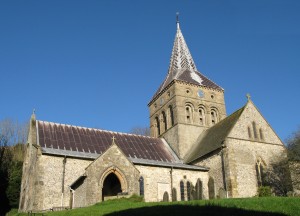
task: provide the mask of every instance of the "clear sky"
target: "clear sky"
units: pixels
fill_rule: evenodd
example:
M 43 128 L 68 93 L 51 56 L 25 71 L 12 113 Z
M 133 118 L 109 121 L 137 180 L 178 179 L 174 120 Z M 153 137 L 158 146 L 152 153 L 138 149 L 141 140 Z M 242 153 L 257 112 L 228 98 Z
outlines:
M 149 113 L 147 104 L 165 77 L 167 72 L 176 30 L 176 12 L 180 11 L 180 27 L 199 71 L 225 89 L 225 101 L 228 115 L 246 104 L 246 93 L 250 93 L 255 104 L 283 141 L 300 125 L 299 109 L 300 105 L 300 0 L 181 0 L 171 1 L 151 0 L 147 1 L 133 0 L 96 0 L 78 1 L 44 0 L 28 1 L 0 0 L 0 6 L 0 119 L 10 118 L 23 122 L 28 120 L 34 108 L 38 119 L 53 122 L 125 132 L 136 126 L 149 126 Z

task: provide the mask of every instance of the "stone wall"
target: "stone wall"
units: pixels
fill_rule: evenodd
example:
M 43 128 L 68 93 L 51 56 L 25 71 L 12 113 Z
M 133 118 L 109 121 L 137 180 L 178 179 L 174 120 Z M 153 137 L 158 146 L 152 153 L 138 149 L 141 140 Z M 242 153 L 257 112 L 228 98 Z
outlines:
M 63 180 L 64 158 L 63 156 L 42 155 L 39 159 L 39 165 L 40 181 L 42 184 L 41 192 L 39 196 L 39 203 L 40 201 L 39 210 L 49 209 L 55 207 L 65 206 L 69 206 L 70 200 L 70 190 L 69 186 L 85 172 L 85 168 L 93 161 L 87 160 L 71 158 L 66 158 L 65 167 L 65 172 L 64 183 Z
M 255 196 L 257 193 L 258 184 L 256 170 L 256 165 L 258 161 L 261 161 L 262 166 L 268 167 L 273 162 L 286 158 L 286 150 L 283 144 L 277 135 L 251 101 L 249 101 L 246 106 L 243 112 L 226 139 L 224 144 L 225 144 L 227 151 L 227 168 L 226 173 L 228 174 L 227 181 L 230 191 L 232 197 L 248 197 Z
M 256 168 L 256 164 L 259 159 L 261 159 L 263 164 L 266 168 L 272 163 L 282 158 L 286 157 L 286 152 L 284 147 L 276 145 L 262 143 L 235 139 L 228 139 L 226 143 L 228 149 L 228 156 L 231 160 L 229 162 L 229 173 L 231 181 L 230 183 L 233 192 L 232 197 L 249 197 L 257 195 L 258 182 L 257 177 Z
M 108 174 L 113 173 L 117 176 L 121 184 L 122 190 L 123 193 L 127 193 L 130 195 L 134 194 L 138 194 L 139 188 L 139 172 L 123 153 L 118 146 L 114 144 L 105 152 L 86 168 L 86 196 L 86 204 L 91 205 L 102 201 L 102 191 L 103 183 Z
M 189 170 L 175 169 L 159 167 L 151 166 L 136 165 L 136 168 L 140 171 L 140 175 L 144 178 L 144 198 L 146 202 L 155 202 L 162 201 L 164 193 L 167 192 L 169 196 L 169 201 L 173 200 L 172 199 L 172 188 L 176 188 L 176 193 L 177 201 L 180 201 L 180 181 L 184 181 L 185 199 L 187 201 L 187 191 L 186 184 L 188 180 L 194 187 L 198 179 L 200 179 L 202 183 L 203 187 L 203 199 L 208 199 L 208 190 L 207 186 L 208 180 L 208 173 L 206 172 Z
M 208 175 L 213 178 L 215 185 L 215 197 L 218 198 L 225 198 L 224 195 L 224 193 L 226 186 L 224 186 L 223 176 L 222 161 L 222 154 L 220 150 L 213 155 L 201 161 L 196 162 L 195 164 L 201 166 L 209 167 L 210 171 L 209 169 Z
M 218 114 L 217 118 L 219 122 L 226 117 L 226 112 L 224 98 L 224 93 L 222 92 L 200 86 L 189 84 L 177 81 L 163 92 L 156 100 L 149 104 L 150 114 L 150 119 L 151 135 L 155 137 L 164 137 L 180 158 L 184 158 L 185 154 L 194 144 L 196 140 L 203 131 L 213 125 L 211 117 L 211 109 L 215 109 Z M 162 117 L 162 113 L 168 113 L 168 109 L 171 104 L 174 116 L 174 125 L 170 127 L 170 122 L 167 114 L 167 121 L 168 125 L 166 131 L 163 127 L 165 123 Z M 190 104 L 191 110 L 190 122 L 187 122 L 186 115 L 186 104 Z M 160 124 L 161 131 L 160 129 L 161 134 L 159 136 L 155 131 L 157 126 L 156 119 L 158 116 Z M 199 107 L 203 108 L 204 113 L 202 117 L 203 123 L 200 120 Z M 203 96 L 199 98 L 198 91 L 203 90 Z

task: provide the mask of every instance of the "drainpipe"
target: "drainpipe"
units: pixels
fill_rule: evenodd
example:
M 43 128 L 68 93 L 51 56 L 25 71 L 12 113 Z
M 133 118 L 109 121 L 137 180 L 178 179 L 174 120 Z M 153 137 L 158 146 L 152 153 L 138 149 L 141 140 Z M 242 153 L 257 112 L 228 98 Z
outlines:
M 226 177 L 225 162 L 224 155 L 224 151 L 226 147 L 225 142 L 225 140 L 223 140 L 222 143 L 221 156 L 222 168 L 222 172 L 223 178 L 224 188 L 226 192 L 226 198 L 228 198 L 228 194 L 227 185 Z
M 66 156 L 65 154 L 63 161 L 63 169 L 62 180 L 62 184 L 61 199 L 61 207 L 63 207 L 64 193 L 64 187 L 65 173 L 66 160 L 67 160 Z

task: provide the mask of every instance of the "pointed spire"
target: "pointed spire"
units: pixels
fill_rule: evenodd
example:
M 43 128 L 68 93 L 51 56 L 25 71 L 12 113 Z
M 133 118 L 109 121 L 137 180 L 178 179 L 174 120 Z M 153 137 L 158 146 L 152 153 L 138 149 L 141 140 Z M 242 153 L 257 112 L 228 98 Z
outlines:
M 179 21 L 179 14 L 177 11 L 176 16 L 176 21 L 177 29 L 176 33 L 173 47 L 169 66 L 167 76 L 154 95 L 151 100 L 149 104 L 153 102 L 157 95 L 174 80 L 180 80 L 185 82 L 220 90 L 223 91 L 223 89 L 219 86 L 210 80 L 202 74 L 198 72 L 194 61 L 186 43 L 180 28 Z
M 168 74 L 172 73 L 173 75 L 177 74 L 178 70 L 183 69 L 187 69 L 191 71 L 192 72 L 197 71 L 197 69 L 191 54 L 186 43 L 180 28 L 179 21 L 179 12 L 178 14 L 177 12 L 176 17 L 177 30 L 175 38 L 169 67 Z
M 35 114 L 36 110 L 34 109 L 33 108 L 33 112 L 31 116 L 31 121 L 35 121 L 36 119 L 36 115 Z

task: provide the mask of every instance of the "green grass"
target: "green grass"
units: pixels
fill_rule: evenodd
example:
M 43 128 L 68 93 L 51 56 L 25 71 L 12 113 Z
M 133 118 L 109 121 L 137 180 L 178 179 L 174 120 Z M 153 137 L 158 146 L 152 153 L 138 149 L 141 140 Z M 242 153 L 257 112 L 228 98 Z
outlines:
M 148 203 L 142 202 L 137 199 L 125 199 L 113 200 L 99 203 L 89 207 L 71 210 L 56 212 L 50 212 L 43 215 L 52 216 L 99 216 L 103 215 L 114 216 L 121 216 L 125 215 L 136 216 L 134 215 L 151 216 L 156 215 L 173 216 L 182 215 L 187 216 L 196 215 L 215 216 L 213 215 L 224 216 L 226 215 L 231 216 L 254 216 L 258 215 L 263 216 L 281 216 L 288 215 L 295 216 L 300 215 L 300 198 L 274 197 L 267 197 L 263 198 L 228 199 L 208 200 L 182 202 L 162 203 L 164 202 L 156 203 Z M 14 215 L 24 216 L 28 214 L 10 214 Z

